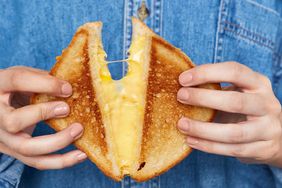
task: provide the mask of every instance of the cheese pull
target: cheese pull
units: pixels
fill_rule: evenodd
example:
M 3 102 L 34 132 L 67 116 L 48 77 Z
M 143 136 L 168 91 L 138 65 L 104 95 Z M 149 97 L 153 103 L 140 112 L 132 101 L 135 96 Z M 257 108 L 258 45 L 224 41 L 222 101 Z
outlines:
M 211 109 L 203 108 L 180 104 L 176 99 L 176 94 L 180 87 L 178 80 L 179 74 L 195 66 L 186 54 L 166 41 L 151 30 L 140 20 L 133 18 L 133 34 L 128 59 L 122 61 L 127 61 L 128 67 L 126 75 L 119 80 L 113 80 L 107 65 L 116 61 L 106 62 L 106 53 L 103 49 L 101 36 L 102 22 L 87 23 L 79 27 L 71 42 L 58 58 L 50 73 L 52 75 L 69 82 L 73 88 L 73 95 L 68 98 L 51 97 L 45 94 L 37 94 L 32 97 L 32 104 L 58 100 L 65 101 L 70 107 L 70 113 L 67 117 L 49 120 L 45 121 L 57 131 L 61 131 L 74 122 L 80 122 L 84 127 L 83 135 L 74 142 L 75 146 L 87 154 L 88 158 L 106 175 L 117 181 L 121 180 L 127 175 L 138 181 L 146 181 L 165 172 L 189 155 L 192 150 L 185 142 L 185 135 L 181 134 L 176 127 L 179 118 L 183 116 L 201 121 L 212 121 L 215 111 Z M 211 89 L 220 89 L 219 85 L 213 84 L 208 84 L 199 87 Z

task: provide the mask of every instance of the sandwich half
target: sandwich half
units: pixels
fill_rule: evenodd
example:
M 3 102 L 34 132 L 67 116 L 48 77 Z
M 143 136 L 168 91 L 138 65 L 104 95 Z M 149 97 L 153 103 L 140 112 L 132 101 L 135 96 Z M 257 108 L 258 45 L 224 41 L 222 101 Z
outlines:
M 84 132 L 81 138 L 74 142 L 75 146 L 87 154 L 90 160 L 94 162 L 105 174 L 115 180 L 120 181 L 126 175 L 130 176 L 137 181 L 145 181 L 163 173 L 178 163 L 193 150 L 185 144 L 185 136 L 180 133 L 176 127 L 178 120 L 183 116 L 202 121 L 212 121 L 215 111 L 211 109 L 180 104 L 176 99 L 176 95 L 179 88 L 178 77 L 180 73 L 193 67 L 192 61 L 179 49 L 170 44 L 152 31 L 142 22 L 133 17 L 133 30 L 132 41 L 129 51 L 129 56 L 127 60 L 128 68 L 126 75 L 121 80 L 113 80 L 107 66 L 106 55 L 101 40 L 102 22 L 87 23 L 78 29 L 70 44 L 63 52 L 52 69 L 50 74 L 69 82 L 73 88 L 73 95 L 66 99 L 48 96 L 43 94 L 35 95 L 32 99 L 32 103 L 38 103 L 57 100 L 63 100 L 69 104 L 71 110 L 68 117 L 48 120 L 48 124 L 58 132 L 74 122 L 80 122 L 84 127 Z M 220 89 L 218 84 L 207 84 L 198 87 L 213 89 Z

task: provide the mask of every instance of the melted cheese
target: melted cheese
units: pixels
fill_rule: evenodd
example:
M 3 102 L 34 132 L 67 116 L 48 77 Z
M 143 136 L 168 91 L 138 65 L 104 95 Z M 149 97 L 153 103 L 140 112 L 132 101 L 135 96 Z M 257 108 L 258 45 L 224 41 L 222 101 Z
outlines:
M 123 174 L 130 174 L 131 168 L 138 159 L 140 150 L 139 146 L 138 132 L 142 132 L 142 128 L 144 115 L 146 82 L 146 66 L 144 62 L 145 37 L 140 37 L 133 41 L 130 50 L 129 48 L 130 55 L 127 61 L 128 65 L 128 70 L 127 75 L 120 80 L 115 81 L 111 79 L 110 73 L 104 60 L 105 54 L 101 52 L 99 76 L 101 90 L 99 95 L 103 95 L 104 102 L 103 103 L 103 113 L 110 121 L 107 125 L 111 130 L 115 157 L 120 168 Z
M 119 119 L 114 130 L 115 131 L 116 141 L 120 159 L 119 163 L 122 168 L 124 174 L 128 174 L 130 170 L 130 167 L 134 166 L 134 162 L 138 161 L 140 146 L 138 138 L 138 133 L 142 132 L 143 121 L 144 115 L 146 78 L 145 80 L 144 52 L 145 38 L 139 38 L 137 41 L 133 41 L 130 49 L 129 50 L 130 55 L 128 61 L 128 71 L 126 76 L 119 81 L 120 87 L 121 88 L 120 93 L 121 102 L 120 107 L 120 114 L 113 119 Z

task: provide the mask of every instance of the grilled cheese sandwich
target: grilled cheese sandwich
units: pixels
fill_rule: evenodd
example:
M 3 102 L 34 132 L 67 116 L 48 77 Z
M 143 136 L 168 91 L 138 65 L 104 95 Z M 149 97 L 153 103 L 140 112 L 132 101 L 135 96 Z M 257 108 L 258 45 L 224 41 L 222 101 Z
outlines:
M 129 50 L 128 65 L 128 70 L 125 76 L 119 80 L 113 80 L 107 66 L 106 55 L 101 40 L 102 22 L 87 23 L 79 28 L 68 48 L 57 58 L 57 62 L 51 71 L 52 75 L 70 82 L 73 88 L 73 95 L 66 99 L 58 98 L 40 94 L 34 96 L 32 102 L 37 103 L 55 100 L 64 100 L 69 104 L 71 111 L 68 117 L 64 118 L 48 120 L 47 123 L 57 131 L 64 129 L 71 123 L 80 122 L 84 127 L 84 132 L 82 137 L 74 143 L 78 148 L 85 152 L 92 161 L 107 175 L 117 181 L 121 180 L 126 174 L 138 181 L 145 181 L 165 172 L 179 162 L 193 150 L 185 144 L 185 137 L 177 130 L 176 125 L 179 118 L 183 116 L 203 121 L 211 121 L 215 112 L 211 109 L 196 107 L 180 104 L 176 99 L 176 94 L 180 86 L 177 80 L 180 73 L 195 66 L 191 60 L 180 50 L 174 47 L 152 31 L 144 23 L 133 17 L 133 31 L 132 42 Z M 217 84 L 208 84 L 199 87 L 214 89 L 220 89 Z

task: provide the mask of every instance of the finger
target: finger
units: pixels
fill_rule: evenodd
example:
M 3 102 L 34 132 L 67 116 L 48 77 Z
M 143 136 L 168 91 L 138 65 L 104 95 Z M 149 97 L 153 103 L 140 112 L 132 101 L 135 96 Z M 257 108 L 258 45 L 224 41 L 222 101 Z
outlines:
M 235 113 L 239 113 L 251 115 L 265 115 L 268 111 L 265 106 L 265 102 L 262 96 L 258 94 L 247 93 L 243 93 L 234 91 L 227 91 L 211 90 L 199 88 L 182 88 L 178 91 L 177 96 L 178 100 L 183 103 L 198 106 L 206 107 L 223 111 Z M 257 108 L 258 105 L 261 108 Z
M 225 63 L 208 64 L 197 66 L 193 68 L 182 73 L 179 77 L 179 81 L 181 85 L 186 86 L 193 86 L 206 83 L 212 83 L 227 82 L 235 84 L 237 86 L 247 89 L 256 89 L 262 86 L 266 83 L 271 85 L 269 79 L 253 71 L 246 66 L 235 62 L 223 62 Z
M 83 128 L 82 125 L 78 124 L 79 123 L 75 123 L 63 130 L 54 134 L 35 137 L 29 138 L 22 136 L 18 134 L 10 134 L 1 130 L 1 141 L 6 145 L 11 148 L 18 153 L 19 153 L 26 156 L 32 156 L 46 154 L 54 152 L 59 150 L 67 146 L 77 139 L 82 135 Z
M 27 127 L 37 123 L 42 120 L 46 120 L 52 118 L 64 117 L 67 116 L 70 110 L 68 105 L 64 102 L 60 102 L 57 101 L 53 102 L 42 103 L 31 105 L 25 106 L 21 108 L 15 109 L 8 107 L 6 107 L 6 111 L 0 115 L 1 128 L 6 130 L 11 133 L 15 133 L 20 131 L 23 129 L 27 128 Z
M 203 122 L 190 119 L 186 118 L 181 118 L 178 122 L 178 127 L 181 132 L 189 136 L 196 137 L 202 139 L 209 140 L 217 142 L 230 143 L 245 143 L 259 141 L 264 141 L 269 140 L 273 137 L 274 133 L 277 129 L 274 127 L 269 127 L 269 121 L 265 118 L 258 119 L 236 124 L 228 123 L 230 124 L 222 124 L 207 122 Z
M 72 166 L 76 164 L 80 163 L 86 159 L 87 157 L 87 155 L 81 151 L 80 150 L 76 150 L 63 154 L 55 154 L 43 156 L 35 157 L 19 157 L 19 159 L 23 161 L 28 165 L 33 167 L 39 170 L 40 170 L 61 169 Z
M 19 69 L 21 68 L 16 69 L 10 68 L 12 69 L 7 69 L 1 72 L 0 77 L 0 90 L 1 92 L 5 92 L 18 91 L 25 92 L 44 93 L 56 96 L 59 96 L 66 97 L 72 94 L 72 88 L 70 84 L 65 81 L 59 79 L 48 74 L 41 74 L 37 72 L 26 69 Z
M 249 143 L 235 144 L 230 144 L 218 142 L 214 142 L 209 140 L 200 139 L 195 137 L 187 137 L 186 141 L 189 146 L 195 149 L 196 149 L 209 153 L 217 154 L 222 155 L 235 157 L 254 158 L 261 160 L 258 158 L 263 158 L 268 149 L 268 148 L 272 147 L 271 144 L 273 144 L 269 141 L 261 141 Z
M 31 157 L 24 156 L 13 151 L 9 148 L 3 144 L 0 143 L 0 152 L 1 152 L 16 158 L 26 164 L 30 166 L 40 170 L 55 169 L 60 169 L 72 166 L 79 163 L 83 161 L 87 158 L 86 154 L 79 150 L 75 150 L 64 154 L 56 154 L 39 156 Z

